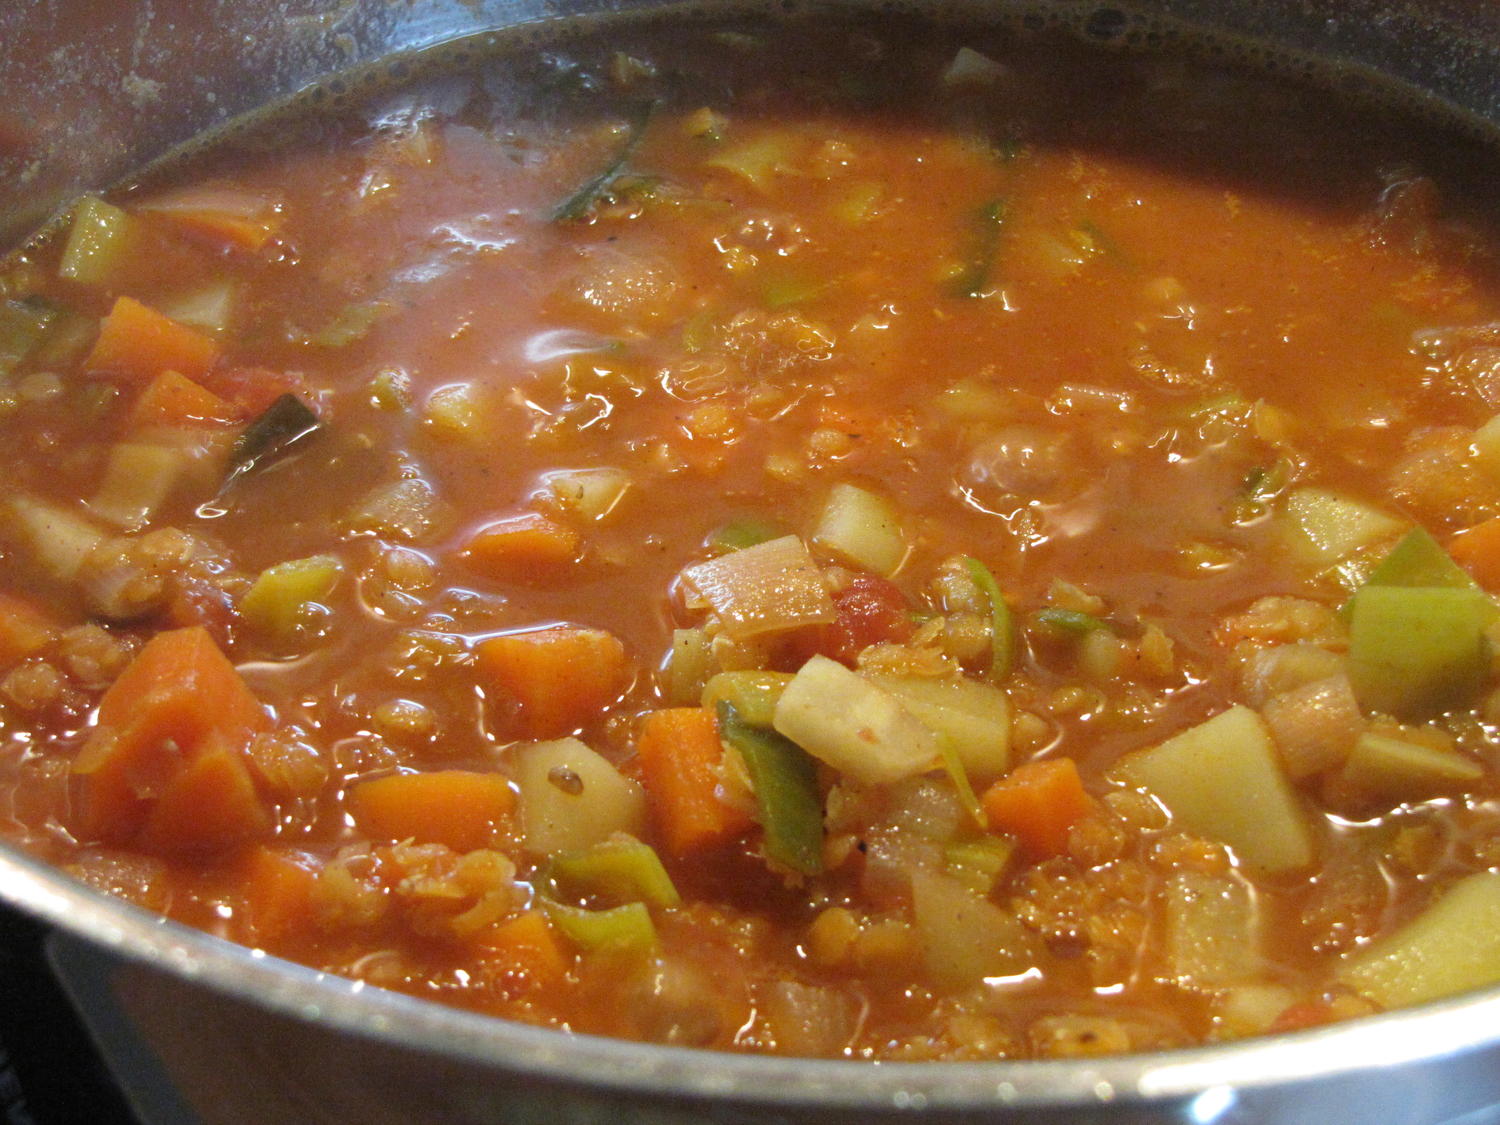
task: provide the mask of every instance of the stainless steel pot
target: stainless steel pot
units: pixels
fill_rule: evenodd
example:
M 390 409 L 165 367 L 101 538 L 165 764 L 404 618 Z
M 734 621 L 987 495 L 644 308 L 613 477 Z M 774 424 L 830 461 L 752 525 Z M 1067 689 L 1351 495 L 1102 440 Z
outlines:
M 0 897 L 55 927 L 52 960 L 118 1068 L 128 1093 L 149 1121 L 378 1123 L 411 1121 L 548 1123 L 843 1122 L 1157 1121 L 1424 1122 L 1491 1122 L 1500 1096 L 1500 989 L 1329 1029 L 1217 1047 L 1088 1061 L 932 1065 L 843 1063 L 728 1056 L 570 1036 L 473 1016 L 279 962 L 102 897 L 21 855 L 0 847 Z M 584 14 L 625 15 L 674 10 L 666 0 L 123 0 L 12 0 L 0 10 L 0 246 L 12 242 L 79 191 L 100 187 L 201 131 L 338 70 L 461 35 Z M 1500 5 L 1487 0 L 1174 0 L 1126 5 L 1069 0 L 952 0 L 944 9 L 976 16 L 1024 7 L 1061 14 L 1098 37 L 1168 25 L 1315 61 L 1352 87 L 1394 83 L 1439 111 L 1500 129 Z M 828 7 L 855 8 L 861 0 L 828 0 Z

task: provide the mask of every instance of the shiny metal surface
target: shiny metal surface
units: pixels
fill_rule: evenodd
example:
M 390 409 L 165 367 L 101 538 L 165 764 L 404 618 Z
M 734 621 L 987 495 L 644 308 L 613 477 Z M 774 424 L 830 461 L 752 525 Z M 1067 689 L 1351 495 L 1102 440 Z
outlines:
M 120 1005 L 120 1018 L 152 1045 L 158 1064 L 203 1122 L 361 1121 L 689 1123 L 1055 1120 L 1073 1122 L 1454 1122 L 1500 1102 L 1500 990 L 1325 1030 L 1177 1053 L 1062 1062 L 881 1066 L 717 1055 L 577 1037 L 475 1017 L 285 964 L 98 896 L 24 856 L 0 847 L 0 897 L 59 927 L 55 956 L 80 998 Z M 133 0 L 12 0 L 0 11 L 0 243 L 14 239 L 80 191 L 104 185 L 199 132 L 340 69 L 465 34 L 585 13 L 638 13 L 671 7 L 663 0 Z M 1387 3 L 1361 0 L 1163 0 L 1154 4 L 1010 4 L 1062 14 L 1106 37 L 1150 28 L 1158 17 L 1284 48 L 1335 69 L 1355 88 L 1385 74 L 1476 121 L 1500 123 L 1500 5 L 1481 0 Z M 983 14 L 1006 0 L 960 0 L 944 10 Z

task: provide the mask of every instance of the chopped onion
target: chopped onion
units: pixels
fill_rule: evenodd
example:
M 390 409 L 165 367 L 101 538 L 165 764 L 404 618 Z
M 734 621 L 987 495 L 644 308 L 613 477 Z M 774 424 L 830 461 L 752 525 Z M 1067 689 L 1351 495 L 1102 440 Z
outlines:
M 687 569 L 682 576 L 711 606 L 728 634 L 737 638 L 831 622 L 836 610 L 819 571 L 802 541 L 794 536 L 786 536 L 713 559 Z

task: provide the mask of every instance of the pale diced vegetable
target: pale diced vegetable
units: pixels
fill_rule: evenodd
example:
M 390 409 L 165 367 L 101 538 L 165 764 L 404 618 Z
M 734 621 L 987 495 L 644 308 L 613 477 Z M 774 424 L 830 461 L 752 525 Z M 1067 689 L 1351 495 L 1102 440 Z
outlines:
M 7 505 L 8 523 L 33 560 L 54 579 L 69 583 L 76 577 L 85 560 L 105 538 L 104 533 L 83 517 L 65 509 L 27 497 L 10 498 Z
M 1490 669 L 1485 628 L 1495 617 L 1495 606 L 1485 593 L 1475 588 L 1366 586 L 1357 591 L 1350 603 L 1349 675 L 1356 696 L 1364 709 L 1418 720 L 1470 701 Z
M 997 881 L 1015 859 L 1019 845 L 1015 839 L 1007 836 L 986 835 L 974 840 L 948 844 L 944 849 L 943 855 L 946 873 L 977 894 L 988 897 Z
M 224 332 L 229 326 L 235 300 L 235 287 L 232 279 L 220 278 L 181 294 L 161 304 L 159 311 L 173 320 L 214 333 Z
M 492 436 L 493 407 L 483 389 L 473 383 L 466 382 L 446 385 L 433 391 L 426 401 L 424 409 L 424 423 L 438 438 L 449 441 L 484 442 Z
M 714 676 L 704 685 L 700 700 L 703 707 L 713 710 L 721 700 L 731 704 L 743 722 L 756 727 L 772 727 L 775 708 L 786 686 L 793 678 L 790 674 L 753 670 L 723 672 Z
M 1213 991 L 1250 981 L 1260 975 L 1264 969 L 1257 915 L 1249 887 L 1238 880 L 1186 870 L 1170 877 L 1165 888 L 1166 948 L 1166 973 L 1179 986 Z
M 664 672 L 664 697 L 671 706 L 688 706 L 697 702 L 709 673 L 711 662 L 710 640 L 706 631 L 700 628 L 673 630 L 671 647 Z
M 135 236 L 136 221 L 120 208 L 91 196 L 79 201 L 74 210 L 72 221 L 59 266 L 59 276 L 85 284 L 105 284 L 128 256 Z
M 683 576 L 716 612 L 726 633 L 739 638 L 834 621 L 835 608 L 821 574 L 801 540 L 794 536 L 786 536 L 715 558 L 684 570 Z
M 402 541 L 414 541 L 422 538 L 434 527 L 439 515 L 439 502 L 432 486 L 420 478 L 407 478 L 375 489 L 367 495 L 344 522 L 344 528 L 349 532 L 373 534 Z
M 969 47 L 961 47 L 942 75 L 942 84 L 949 87 L 993 85 L 1005 72 L 1005 68 L 997 61 Z
M 1265 983 L 1248 983 L 1232 986 L 1217 997 L 1214 1006 L 1215 1017 L 1227 1032 L 1236 1037 L 1267 1033 L 1277 1020 L 1297 1000 L 1294 992 L 1284 985 Z
M 136 530 L 144 526 L 167 499 L 195 458 L 193 451 L 184 447 L 145 442 L 122 442 L 112 448 L 98 490 L 88 505 L 91 512 L 123 530 Z
M 1018 977 L 1034 967 L 1037 961 L 1036 941 L 1015 916 L 978 895 L 954 877 L 919 868 L 911 874 L 913 914 L 928 971 L 940 983 L 951 988 L 973 986 L 988 978 Z
M 1478 427 L 1474 434 L 1472 443 L 1476 462 L 1492 477 L 1500 481 L 1500 413 Z
M 543 899 L 543 908 L 552 924 L 566 937 L 585 952 L 607 951 L 616 954 L 645 955 L 657 945 L 657 935 L 648 909 L 643 902 L 632 902 L 607 910 L 588 910 Z
M 941 755 L 938 736 L 905 708 L 896 696 L 827 657 L 813 656 L 785 688 L 774 710 L 774 729 L 856 783 L 881 785 L 933 769 Z
M 58 315 L 54 308 L 43 302 L 0 300 L 0 376 L 9 374 L 41 344 Z
M 1368 585 L 1407 587 L 1447 587 L 1470 588 L 1477 586 L 1472 577 L 1458 565 L 1441 545 L 1425 529 L 1417 527 L 1403 537 L 1371 572 L 1367 580 Z
M 797 137 L 789 132 L 782 131 L 769 133 L 728 147 L 704 162 L 705 166 L 724 170 L 741 177 L 757 187 L 764 187 L 774 174 L 790 170 L 794 158 L 800 146 Z
M 1362 793 L 1402 802 L 1417 802 L 1443 793 L 1460 791 L 1480 778 L 1484 772 L 1479 763 L 1455 751 L 1370 732 L 1359 737 L 1349 755 L 1343 771 L 1344 780 Z
M 520 794 L 520 812 L 526 850 L 537 855 L 585 851 L 617 832 L 641 835 L 646 817 L 645 793 L 638 783 L 623 776 L 611 763 L 577 739 L 566 738 L 524 746 L 516 752 L 514 774 Z
M 1341 673 L 1290 690 L 1269 700 L 1262 709 L 1262 715 L 1281 754 L 1281 760 L 1290 777 L 1297 779 L 1341 765 L 1366 725 L 1347 676 Z
M 1145 789 L 1165 806 L 1182 829 L 1229 845 L 1249 867 L 1271 872 L 1305 867 L 1313 858 L 1312 840 L 1302 809 L 1280 765 L 1274 744 L 1260 717 L 1244 706 L 1235 706 L 1153 748 L 1130 755 L 1121 762 L 1118 773 L 1128 783 Z
M 1388 1009 L 1412 1005 L 1500 982 L 1500 873 L 1482 872 L 1463 878 L 1415 918 L 1390 935 L 1355 953 L 1337 974 L 1345 984 Z
M 681 898 L 655 850 L 644 842 L 620 832 L 584 851 L 555 856 L 549 868 L 552 879 L 571 892 L 621 904 L 636 901 L 660 907 L 679 905 Z
M 935 678 L 911 676 L 869 675 L 869 679 L 896 697 L 904 708 L 927 727 L 947 737 L 972 782 L 982 786 L 1003 774 L 1009 767 L 1010 703 L 1005 693 L 993 685 L 962 677 Z
M 835 486 L 829 496 L 812 537 L 814 543 L 846 561 L 884 576 L 894 574 L 907 554 L 908 546 L 902 531 L 898 512 L 888 500 L 858 486 L 842 483 Z
M 239 603 L 240 612 L 252 628 L 281 645 L 296 642 L 299 630 L 314 612 L 314 608 L 333 592 L 342 574 L 343 566 L 339 559 L 330 555 L 317 555 L 274 565 L 261 572 Z
M 1291 536 L 1294 543 L 1310 561 L 1329 567 L 1360 549 L 1371 547 L 1400 533 L 1404 525 L 1398 519 L 1367 504 L 1320 489 L 1306 488 L 1293 491 L 1287 497 L 1285 511 L 1289 519 Z
M 614 510 L 633 483 L 630 474 L 620 469 L 601 467 L 548 472 L 543 478 L 547 490 L 562 508 L 590 520 L 602 520 Z

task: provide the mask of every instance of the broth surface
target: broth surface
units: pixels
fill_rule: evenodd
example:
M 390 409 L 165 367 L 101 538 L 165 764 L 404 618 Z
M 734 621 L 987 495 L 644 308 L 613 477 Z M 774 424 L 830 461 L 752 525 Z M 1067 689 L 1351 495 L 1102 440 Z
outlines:
M 1500 980 L 1499 901 L 1493 604 L 1500 562 L 1500 278 L 1480 153 L 1466 142 L 1342 107 L 1323 92 L 1169 57 L 1100 53 L 1063 36 L 931 27 L 892 19 L 628 30 L 421 76 L 337 113 L 284 118 L 99 202 L 9 259 L 0 275 L 0 463 L 0 834 L 94 885 L 200 927 L 318 968 L 508 1018 L 679 1045 L 865 1059 L 988 1059 L 1148 1050 L 1311 1026 Z M 1453 973 L 1393 970 L 1460 946 L 1477 952 Z

